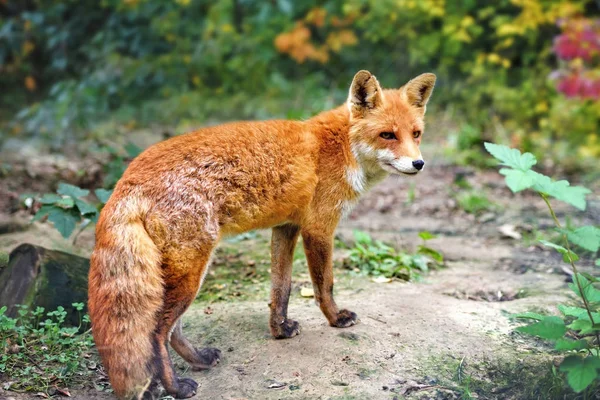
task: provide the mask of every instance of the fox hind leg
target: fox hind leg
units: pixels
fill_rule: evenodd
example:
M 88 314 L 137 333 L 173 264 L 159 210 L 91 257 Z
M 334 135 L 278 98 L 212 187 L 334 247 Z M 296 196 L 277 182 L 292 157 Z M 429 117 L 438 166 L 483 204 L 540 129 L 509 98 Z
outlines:
M 177 322 L 171 336 L 170 343 L 172 348 L 187 362 L 191 365 L 193 370 L 205 370 L 215 366 L 220 362 L 221 352 L 219 349 L 209 347 L 200 349 L 193 346 L 183 334 L 181 317 Z
M 287 312 L 291 288 L 291 281 L 294 249 L 296 245 L 300 230 L 297 226 L 289 224 L 272 228 L 271 255 L 271 277 L 272 283 L 270 309 L 271 307 L 270 320 L 270 327 L 271 333 L 276 339 L 289 338 L 297 335 L 300 331 L 298 322 L 287 318 Z
M 195 298 L 199 288 L 201 280 L 206 270 L 210 255 L 214 246 L 210 245 L 201 251 L 196 249 L 179 249 L 173 254 L 167 254 L 164 261 L 165 298 L 161 316 L 155 330 L 154 337 L 154 350 L 155 356 L 153 362 L 155 376 L 159 378 L 167 393 L 177 398 L 188 398 L 195 395 L 198 385 L 192 378 L 181 378 L 176 375 L 172 362 L 168 353 L 167 346 L 171 332 L 177 322 Z

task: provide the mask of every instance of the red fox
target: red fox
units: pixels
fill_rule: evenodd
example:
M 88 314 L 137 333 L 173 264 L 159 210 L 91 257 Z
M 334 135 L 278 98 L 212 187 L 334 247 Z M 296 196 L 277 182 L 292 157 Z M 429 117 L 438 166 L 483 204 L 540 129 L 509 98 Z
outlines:
M 168 344 L 196 369 L 208 369 L 219 361 L 221 352 L 215 348 L 197 349 L 183 336 L 180 318 L 196 297 L 207 270 L 211 254 L 222 237 L 255 229 L 272 228 L 271 260 L 272 280 L 270 311 L 270 331 L 275 338 L 291 338 L 300 332 L 298 322 L 288 318 L 287 311 L 290 294 L 293 253 L 298 237 L 302 236 L 317 304 L 332 327 L 344 328 L 357 323 L 357 314 L 346 309 L 339 309 L 333 298 L 332 256 L 334 232 L 340 219 L 370 187 L 390 174 L 416 174 L 424 168 L 424 162 L 419 149 L 424 127 L 424 114 L 437 77 L 432 73 L 421 74 L 399 89 L 383 90 L 374 75 L 364 69 L 354 76 L 346 104 L 304 121 L 237 122 L 202 129 L 153 145 L 132 161 L 102 211 L 96 227 L 96 245 L 92 255 L 89 279 L 89 310 L 95 342 L 115 393 L 120 398 L 151 398 L 159 383 L 175 398 L 188 398 L 194 396 L 198 385 L 193 379 L 177 377 L 168 353 Z

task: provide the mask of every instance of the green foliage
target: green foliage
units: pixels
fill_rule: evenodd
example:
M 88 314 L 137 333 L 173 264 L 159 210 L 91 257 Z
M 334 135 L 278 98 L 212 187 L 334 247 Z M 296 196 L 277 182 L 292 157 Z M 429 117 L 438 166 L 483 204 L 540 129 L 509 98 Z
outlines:
M 80 188 L 66 183 L 60 183 L 56 193 L 45 194 L 38 200 L 42 205 L 35 215 L 32 221 L 38 221 L 47 216 L 48 221 L 52 222 L 54 226 L 61 234 L 65 238 L 69 238 L 75 229 L 76 225 L 82 221 L 96 221 L 99 215 L 99 207 L 89 203 L 81 198 L 89 195 L 89 190 Z M 103 205 L 110 198 L 111 191 L 103 189 L 98 189 L 94 192 Z
M 9 2 L 0 18 L 0 84 L 6 94 L 0 98 L 0 109 L 11 122 L 3 127 L 7 134 L 37 136 L 53 140 L 57 146 L 112 118 L 127 124 L 146 125 L 157 121 L 174 125 L 187 121 L 210 122 L 216 119 L 280 117 L 302 118 L 344 100 L 351 77 L 360 68 L 371 69 L 385 86 L 396 86 L 427 69 L 437 73 L 444 91 L 437 91 L 435 104 L 470 122 L 459 132 L 457 147 L 468 154 L 467 162 L 477 159 L 484 138 L 497 133 L 542 153 L 552 150 L 570 155 L 573 159 L 600 155 L 600 142 L 595 130 L 600 109 L 597 104 L 563 97 L 548 77 L 558 64 L 552 53 L 553 37 L 560 33 L 559 20 L 581 14 L 591 17 L 598 14 L 598 6 L 591 0 L 475 2 L 349 0 L 211 1 L 108 0 L 100 2 L 47 1 Z
M 379 241 L 373 239 L 366 232 L 354 231 L 355 243 L 346 261 L 346 265 L 354 270 L 363 274 L 377 277 L 394 278 L 404 280 L 410 280 L 411 278 L 418 277 L 420 273 L 428 271 L 430 267 L 434 267 L 441 266 L 443 262 L 443 255 L 439 252 L 431 248 L 426 246 L 426 241 L 434 237 L 434 236 L 427 232 L 421 232 L 420 236 L 424 243 L 418 247 L 416 254 L 411 254 L 400 252 L 389 246 Z
M 73 307 L 80 312 L 80 325 L 76 327 L 65 326 L 66 311 L 62 306 L 53 311 L 47 312 L 41 307 L 31 310 L 24 306 L 19 307 L 17 318 L 12 318 L 5 315 L 7 306 L 0 307 L 0 344 L 3 351 L 0 355 L 0 373 L 10 378 L 9 387 L 3 387 L 8 390 L 48 393 L 51 387 L 65 388 L 72 384 L 88 382 L 93 373 L 97 361 L 90 359 L 90 352 L 93 346 L 93 339 L 89 330 L 85 330 L 89 325 L 89 317 L 81 314 L 85 304 L 74 302 Z
M 473 214 L 480 214 L 485 211 L 491 210 L 494 206 L 494 204 L 484 193 L 474 192 L 468 192 L 462 193 L 462 192 L 458 194 L 457 200 L 460 207 L 462 209 L 468 213 Z
M 124 147 L 124 152 L 112 146 L 106 146 L 105 149 L 109 156 L 108 162 L 103 165 L 105 175 L 103 183 L 103 186 L 107 188 L 113 188 L 126 170 L 129 161 L 138 156 L 143 150 L 129 141 Z
M 556 181 L 542 174 L 536 172 L 530 169 L 537 163 L 536 157 L 529 153 L 521 154 L 518 150 L 491 143 L 485 143 L 485 147 L 502 165 L 508 167 L 500 169 L 500 173 L 504 175 L 507 186 L 514 192 L 518 192 L 527 189 L 531 189 L 545 196 L 549 196 L 570 204 L 581 210 L 585 210 L 586 206 L 586 201 L 585 196 L 591 192 L 589 189 L 578 186 L 571 186 L 567 180 Z
M 569 354 L 561 364 L 559 370 L 565 373 L 568 385 L 577 393 L 583 392 L 597 381 L 600 363 L 600 291 L 596 286 L 597 278 L 579 272 L 575 264 L 580 258 L 571 250 L 571 244 L 595 253 L 600 249 L 600 228 L 587 226 L 571 229 L 563 229 L 548 199 L 552 197 L 582 210 L 586 209 L 586 195 L 592 193 L 586 188 L 572 185 L 567 181 L 556 181 L 531 169 L 537 162 L 536 158 L 530 153 L 521 154 L 518 150 L 490 143 L 485 143 L 486 148 L 504 167 L 500 171 L 505 177 L 507 185 L 513 192 L 529 189 L 536 191 L 544 200 L 559 232 L 564 245 L 560 245 L 541 239 L 541 243 L 554 249 L 562 255 L 564 261 L 570 264 L 573 271 L 573 282 L 568 285 L 580 301 L 577 306 L 557 305 L 562 316 L 545 316 L 534 313 L 515 314 L 515 318 L 531 319 L 536 322 L 516 328 L 517 331 L 542 338 L 554 342 L 555 350 Z M 589 340 L 589 335 L 595 339 Z

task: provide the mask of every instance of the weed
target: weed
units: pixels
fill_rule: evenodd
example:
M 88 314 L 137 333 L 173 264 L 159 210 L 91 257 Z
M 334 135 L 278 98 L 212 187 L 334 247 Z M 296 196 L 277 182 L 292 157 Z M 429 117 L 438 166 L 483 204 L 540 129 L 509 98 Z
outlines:
M 465 193 L 460 193 L 457 198 L 458 203 L 461 209 L 470 214 L 480 214 L 486 211 L 493 209 L 495 205 L 485 194 L 476 192 L 469 192 Z
M 420 234 L 424 244 L 419 247 L 416 254 L 409 254 L 404 252 L 400 252 L 389 246 L 379 241 L 372 239 L 366 232 L 354 231 L 355 245 L 351 250 L 348 258 L 345 263 L 347 267 L 363 274 L 377 277 L 394 278 L 406 280 L 419 276 L 419 273 L 428 271 L 430 266 L 439 266 L 443 261 L 443 256 L 438 252 L 426 246 L 426 241 L 434 236 L 426 232 Z
M 42 205 L 35 215 L 32 221 L 37 221 L 47 216 L 47 218 L 61 234 L 65 238 L 70 237 L 74 230 L 77 224 L 81 222 L 80 229 L 74 240 L 80 232 L 92 222 L 96 222 L 99 215 L 99 208 L 107 201 L 113 191 L 102 189 L 95 189 L 95 195 L 100 201 L 100 205 L 94 205 L 81 198 L 89 195 L 89 190 L 80 188 L 76 186 L 64 183 L 60 183 L 56 193 L 49 193 L 45 194 L 38 200 Z
M 4 350 L 0 356 L 0 373 L 11 378 L 4 386 L 6 390 L 41 392 L 48 393 L 50 389 L 61 390 L 73 384 L 88 382 L 94 371 L 96 363 L 89 353 L 93 346 L 93 340 L 89 330 L 85 330 L 89 323 L 88 315 L 81 315 L 84 303 L 74 303 L 73 307 L 80 312 L 80 323 L 78 327 L 68 327 L 64 324 L 67 313 L 63 307 L 46 313 L 42 306 L 30 311 L 25 305 L 20 307 L 16 318 L 5 316 L 6 306 L 0 307 L 0 342 Z
M 544 201 L 560 235 L 561 245 L 544 239 L 539 241 L 544 245 L 554 249 L 562 255 L 564 261 L 570 265 L 573 272 L 573 282 L 568 286 L 577 296 L 579 302 L 577 306 L 557 305 L 562 316 L 549 316 L 531 312 L 518 314 L 513 317 L 534 321 L 529 324 L 519 327 L 517 331 L 542 338 L 553 343 L 555 351 L 565 353 L 566 357 L 560 364 L 558 370 L 565 375 L 568 385 L 577 393 L 588 393 L 598 382 L 598 372 L 600 368 L 600 290 L 596 287 L 600 280 L 588 274 L 579 272 L 575 263 L 580 258 L 571 250 L 574 245 L 596 254 L 600 248 L 600 229 L 594 226 L 572 227 L 565 227 L 560 223 L 550 202 L 551 198 L 565 202 L 583 211 L 587 206 L 586 197 L 591 191 L 581 186 L 571 186 L 567 180 L 556 181 L 531 169 L 537 162 L 536 158 L 530 153 L 521 154 L 518 150 L 486 142 L 485 147 L 504 166 L 499 172 L 505 176 L 507 186 L 514 192 L 530 189 L 536 191 Z

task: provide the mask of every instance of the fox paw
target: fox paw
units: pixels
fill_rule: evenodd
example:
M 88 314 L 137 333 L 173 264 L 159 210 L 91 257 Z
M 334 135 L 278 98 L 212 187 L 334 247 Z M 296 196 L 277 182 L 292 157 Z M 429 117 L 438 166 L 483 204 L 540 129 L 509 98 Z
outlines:
M 299 323 L 296 321 L 288 319 L 284 319 L 283 321 L 277 322 L 271 322 L 271 332 L 273 336 L 277 339 L 291 338 L 299 334 L 300 330 Z
M 200 370 L 205 370 L 215 366 L 220 362 L 221 354 L 220 349 L 207 347 L 208 348 L 196 349 L 196 357 L 192 365 L 192 369 L 197 371 Z
M 178 388 L 177 392 L 174 397 L 178 399 L 184 399 L 189 398 L 195 395 L 198 387 L 198 383 L 190 378 L 178 378 Z
M 338 312 L 336 320 L 330 324 L 334 327 L 343 328 L 351 326 L 356 324 L 358 319 L 357 314 L 348 310 L 344 309 Z

